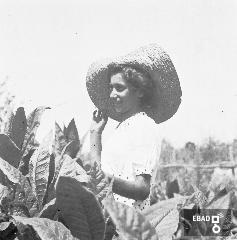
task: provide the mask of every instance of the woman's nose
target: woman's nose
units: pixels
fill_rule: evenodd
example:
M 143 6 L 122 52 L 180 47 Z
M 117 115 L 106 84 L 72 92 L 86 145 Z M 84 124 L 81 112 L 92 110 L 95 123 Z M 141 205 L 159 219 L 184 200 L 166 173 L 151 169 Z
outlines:
M 115 89 L 113 89 L 110 94 L 110 98 L 116 98 L 117 97 L 117 93 Z

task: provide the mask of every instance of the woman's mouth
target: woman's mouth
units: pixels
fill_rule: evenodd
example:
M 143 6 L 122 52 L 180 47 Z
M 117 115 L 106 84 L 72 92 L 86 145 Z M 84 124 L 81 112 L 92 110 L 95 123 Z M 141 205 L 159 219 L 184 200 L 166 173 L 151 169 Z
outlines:
M 119 99 L 115 99 L 113 102 L 114 105 L 120 105 L 121 104 L 121 100 Z

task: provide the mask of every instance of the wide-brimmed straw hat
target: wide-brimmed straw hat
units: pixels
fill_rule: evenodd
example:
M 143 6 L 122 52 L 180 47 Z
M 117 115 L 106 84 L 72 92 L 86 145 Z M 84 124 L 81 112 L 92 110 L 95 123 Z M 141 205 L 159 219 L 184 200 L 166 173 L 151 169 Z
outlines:
M 109 99 L 110 92 L 109 87 L 110 80 L 109 77 L 109 69 L 114 66 L 130 66 L 145 71 L 149 74 L 154 86 L 154 91 L 152 95 L 152 104 L 150 108 L 147 108 L 146 112 L 157 124 L 165 121 L 172 117 L 176 112 L 181 102 L 182 91 L 181 90 L 179 79 L 173 64 L 168 54 L 160 47 L 156 44 L 151 44 L 140 48 L 126 55 L 110 59 L 103 59 L 92 64 L 89 68 L 86 78 L 86 84 L 89 95 L 96 107 L 101 110 L 105 110 L 110 118 L 121 122 L 121 114 L 117 113 L 114 108 L 112 103 Z

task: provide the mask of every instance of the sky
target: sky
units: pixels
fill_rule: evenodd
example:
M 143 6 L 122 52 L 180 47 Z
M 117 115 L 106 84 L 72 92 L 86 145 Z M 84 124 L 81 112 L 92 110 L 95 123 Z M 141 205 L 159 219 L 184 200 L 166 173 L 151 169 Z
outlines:
M 8 78 L 9 88 L 28 112 L 38 106 L 45 105 L 53 108 L 45 113 L 37 136 L 41 140 L 54 125 L 55 120 L 61 124 L 67 123 L 74 117 L 81 137 L 89 128 L 94 106 L 87 93 L 85 81 L 88 68 L 92 62 L 102 58 L 123 55 L 141 46 L 151 43 L 157 43 L 165 49 L 172 59 L 179 77 L 183 93 L 181 106 L 174 117 L 162 124 L 157 125 L 158 132 L 175 146 L 183 146 L 188 140 L 199 144 L 211 137 L 221 141 L 231 142 L 233 138 L 237 138 L 237 6 L 237 0 L 168 0 L 164 1 L 154 0 L 122 0 L 118 1 L 110 0 L 87 0 L 83 1 L 61 0 L 0 0 L 0 82 Z M 116 125 L 116 121 L 109 121 L 105 134 L 109 135 L 111 129 Z

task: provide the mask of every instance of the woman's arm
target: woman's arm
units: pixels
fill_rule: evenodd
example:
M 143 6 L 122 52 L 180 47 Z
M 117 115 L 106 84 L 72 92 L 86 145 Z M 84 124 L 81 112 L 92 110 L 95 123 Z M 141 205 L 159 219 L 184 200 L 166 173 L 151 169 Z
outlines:
M 146 174 L 142 174 L 137 176 L 135 181 L 129 181 L 123 180 L 119 178 L 114 178 L 113 188 L 113 192 L 119 195 L 136 200 L 143 200 L 147 198 L 150 192 L 150 175 Z M 103 113 L 99 111 L 95 111 L 93 114 L 93 119 L 90 130 L 90 157 L 92 162 L 95 162 L 100 163 L 101 161 L 101 152 L 102 148 L 101 139 L 102 132 L 107 122 L 107 120 L 106 116 L 102 114 Z M 105 173 L 109 180 L 113 179 L 112 178 L 112 174 L 111 176 L 109 173 Z
M 150 180 L 151 176 L 147 174 L 144 174 L 136 176 L 136 181 L 129 181 L 123 180 L 119 178 L 115 177 L 114 179 L 113 188 L 113 192 L 124 197 L 129 198 L 136 200 L 144 200 L 149 196 L 150 190 Z M 109 174 L 106 174 L 109 179 L 110 180 L 111 180 L 113 176 Z
M 92 162 L 96 162 L 100 163 L 101 161 L 101 152 L 102 148 L 101 139 L 101 133 L 100 133 L 96 131 L 91 130 L 90 133 L 90 157 L 92 161 Z
M 119 178 L 114 178 L 113 188 L 113 192 L 122 196 L 136 200 L 143 200 L 147 198 L 150 192 L 150 175 L 146 174 L 142 174 L 144 175 L 140 175 L 136 176 L 136 181 L 129 181 L 123 180 Z M 102 150 L 101 141 L 101 136 L 102 135 L 97 132 L 91 132 L 90 135 L 90 143 L 91 141 L 90 150 L 90 157 L 93 162 L 100 162 L 101 160 L 101 148 Z M 112 180 L 112 175 L 108 174 L 106 174 L 110 182 L 111 178 Z
M 101 153 L 102 149 L 101 136 L 108 119 L 108 118 L 103 112 L 99 110 L 93 112 L 93 117 L 90 129 L 90 158 L 92 162 L 96 162 L 100 163 L 101 161 Z

